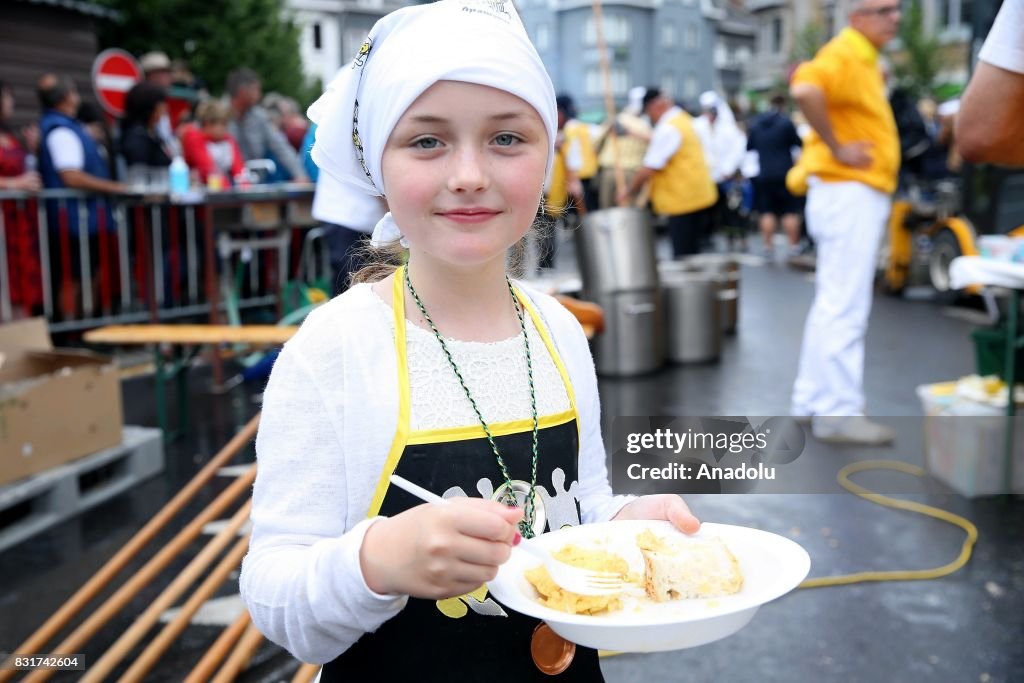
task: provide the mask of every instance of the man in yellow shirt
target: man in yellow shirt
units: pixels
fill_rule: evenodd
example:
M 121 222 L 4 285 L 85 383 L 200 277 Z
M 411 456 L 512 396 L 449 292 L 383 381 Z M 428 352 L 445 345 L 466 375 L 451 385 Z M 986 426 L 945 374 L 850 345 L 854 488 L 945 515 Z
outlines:
M 619 205 L 624 205 L 650 178 L 651 182 L 651 202 L 654 212 L 668 217 L 668 227 L 675 257 L 698 253 L 704 225 L 709 215 L 703 210 L 715 204 L 718 194 L 705 158 L 702 145 L 693 127 L 692 118 L 657 88 L 649 88 L 643 100 L 643 108 L 655 127 L 641 167 L 624 191 L 617 198 Z
M 805 327 L 798 374 L 792 395 L 792 413 L 799 418 L 811 418 L 813 435 L 829 442 L 880 445 L 893 441 L 894 430 L 866 418 L 863 387 L 864 343 L 871 304 L 877 253 L 889 214 L 900 161 L 898 134 L 878 61 L 879 49 L 896 36 L 901 16 L 899 0 L 851 0 L 848 26 L 794 73 L 790 91 L 812 128 L 799 165 L 808 173 L 807 227 L 817 246 L 816 294 Z

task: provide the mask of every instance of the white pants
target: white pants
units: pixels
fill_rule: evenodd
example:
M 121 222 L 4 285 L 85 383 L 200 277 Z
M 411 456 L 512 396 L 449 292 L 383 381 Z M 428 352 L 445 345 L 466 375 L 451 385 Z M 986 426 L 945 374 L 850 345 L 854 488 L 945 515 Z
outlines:
M 879 247 L 891 209 L 891 196 L 858 182 L 842 182 L 828 183 L 812 178 L 806 208 L 807 228 L 817 247 L 815 297 L 806 321 L 798 373 L 792 396 L 792 414 L 799 416 L 850 416 L 865 414 L 865 401 L 863 391 L 864 343 L 872 300 L 873 284 Z

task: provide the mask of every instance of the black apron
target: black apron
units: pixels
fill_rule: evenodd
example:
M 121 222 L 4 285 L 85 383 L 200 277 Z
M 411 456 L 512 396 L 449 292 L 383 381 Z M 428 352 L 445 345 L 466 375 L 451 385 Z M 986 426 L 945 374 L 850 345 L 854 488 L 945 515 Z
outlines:
M 555 677 L 542 672 L 531 657 L 531 640 L 540 621 L 508 609 L 488 595 L 486 585 L 466 595 L 439 601 L 411 598 L 404 609 L 372 633 L 367 633 L 339 657 L 324 666 L 319 679 L 324 683 L 360 681 L 525 681 L 603 681 L 596 650 L 577 646 L 571 665 Z M 400 395 L 398 428 L 369 509 L 369 516 L 393 516 L 423 502 L 389 483 L 390 474 L 397 474 L 435 493 L 489 497 L 504 481 L 483 429 L 478 426 L 438 430 L 409 431 L 410 402 L 405 338 L 404 279 L 401 268 L 394 277 L 393 302 Z M 574 395 L 566 371 L 542 322 L 528 299 L 519 290 L 515 293 L 530 315 L 563 379 L 571 406 L 567 412 L 539 417 L 537 497 L 545 506 L 548 530 L 580 524 L 578 485 L 579 424 Z M 488 425 L 512 478 L 529 481 L 531 465 L 532 419 Z

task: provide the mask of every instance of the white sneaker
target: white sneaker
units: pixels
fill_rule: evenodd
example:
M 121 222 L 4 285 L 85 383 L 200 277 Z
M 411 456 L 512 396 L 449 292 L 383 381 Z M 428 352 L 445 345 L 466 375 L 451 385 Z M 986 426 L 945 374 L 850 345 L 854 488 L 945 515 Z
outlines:
M 812 421 L 812 433 L 815 438 L 828 443 L 873 446 L 880 446 L 888 444 L 895 440 L 896 432 L 890 427 L 873 421 L 864 416 L 832 417 L 816 416 Z

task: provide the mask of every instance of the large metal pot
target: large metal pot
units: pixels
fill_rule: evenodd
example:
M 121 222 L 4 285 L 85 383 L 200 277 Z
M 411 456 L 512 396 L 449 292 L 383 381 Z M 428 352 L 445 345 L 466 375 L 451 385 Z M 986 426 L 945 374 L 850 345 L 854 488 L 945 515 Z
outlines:
M 675 272 L 664 281 L 664 291 L 667 331 L 667 357 L 673 361 L 683 363 L 709 362 L 718 359 L 721 351 L 722 327 L 720 320 L 721 305 L 719 300 L 720 277 L 712 273 L 700 272 Z
M 710 254 L 702 254 L 683 258 L 677 261 L 665 261 L 658 264 L 659 276 L 663 282 L 681 273 L 708 273 L 717 278 L 719 285 L 718 297 L 720 304 L 719 320 L 724 334 L 735 334 L 738 323 L 740 273 L 738 262 L 728 255 Z
M 639 209 L 629 208 L 612 208 L 589 213 L 584 217 L 582 226 L 574 233 L 576 243 L 584 296 L 593 300 L 607 294 L 620 292 L 657 289 L 658 285 L 655 251 L 655 235 L 647 212 Z
M 654 371 L 662 366 L 664 359 L 663 332 L 659 293 L 657 289 L 607 294 L 597 297 L 593 300 L 604 309 L 605 331 L 594 338 L 594 354 L 597 373 L 608 376 L 634 376 Z

